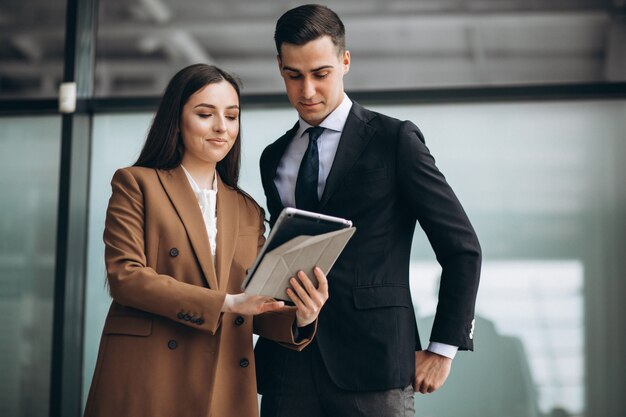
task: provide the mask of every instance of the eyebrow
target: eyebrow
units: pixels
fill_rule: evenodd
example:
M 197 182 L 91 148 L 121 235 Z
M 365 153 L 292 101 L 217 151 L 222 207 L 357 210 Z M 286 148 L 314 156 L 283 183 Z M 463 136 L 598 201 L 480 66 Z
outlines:
M 316 72 L 327 69 L 330 69 L 335 68 L 331 65 L 325 65 L 320 67 L 312 69 L 308 72 Z M 282 68 L 284 71 L 299 72 L 299 73 L 303 71 L 287 66 L 283 66 Z
M 194 105 L 194 109 L 200 107 L 205 107 L 213 109 L 217 109 L 217 107 L 211 104 L 205 103 L 201 103 L 195 106 Z M 228 110 L 233 109 L 239 110 L 239 106 L 237 105 L 232 105 L 225 108 Z

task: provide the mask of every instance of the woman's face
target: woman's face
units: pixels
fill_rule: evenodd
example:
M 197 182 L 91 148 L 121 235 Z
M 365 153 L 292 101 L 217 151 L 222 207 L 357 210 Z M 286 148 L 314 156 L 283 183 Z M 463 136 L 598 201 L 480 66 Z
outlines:
M 199 90 L 189 97 L 182 111 L 180 128 L 184 146 L 183 163 L 187 162 L 216 164 L 226 156 L 232 147 L 238 135 L 240 125 L 239 120 L 239 102 L 236 90 L 229 82 L 222 80 L 221 82 L 209 84 Z

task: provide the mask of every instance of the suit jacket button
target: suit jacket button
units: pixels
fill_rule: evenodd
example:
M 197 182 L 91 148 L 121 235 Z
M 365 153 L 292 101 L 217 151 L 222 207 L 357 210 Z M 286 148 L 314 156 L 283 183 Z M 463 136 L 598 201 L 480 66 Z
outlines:
M 174 257 L 178 256 L 179 252 L 180 251 L 176 248 L 171 248 L 169 252 L 170 256 Z
M 204 322 L 205 321 L 201 318 L 197 318 L 195 323 L 198 325 L 202 325 Z
M 188 321 L 190 321 L 192 317 L 193 316 L 188 315 L 190 314 L 185 314 L 183 318 L 183 320 Z
M 246 358 L 242 358 L 239 362 L 240 367 L 245 368 L 249 366 L 249 360 Z
M 178 319 L 184 320 L 185 314 L 183 312 L 179 312 L 177 315 Z
M 238 326 L 242 325 L 245 321 L 245 319 L 241 316 L 237 316 L 234 322 L 235 325 Z
M 177 342 L 175 340 L 172 340 L 168 341 L 168 348 L 171 350 L 173 350 L 177 348 Z

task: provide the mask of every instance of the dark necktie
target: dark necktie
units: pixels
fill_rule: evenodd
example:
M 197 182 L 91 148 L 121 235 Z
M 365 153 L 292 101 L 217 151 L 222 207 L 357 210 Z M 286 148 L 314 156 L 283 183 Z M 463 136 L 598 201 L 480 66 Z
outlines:
M 309 143 L 300 165 L 296 182 L 295 195 L 296 207 L 300 209 L 311 211 L 316 211 L 319 204 L 318 192 L 319 170 L 319 157 L 317 141 L 324 129 L 325 128 L 317 126 L 308 128 L 306 131 L 309 135 Z

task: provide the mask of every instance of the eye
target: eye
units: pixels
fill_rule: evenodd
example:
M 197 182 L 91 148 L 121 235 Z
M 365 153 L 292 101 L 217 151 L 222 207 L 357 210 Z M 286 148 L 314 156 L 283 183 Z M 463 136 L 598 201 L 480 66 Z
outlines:
M 287 77 L 292 80 L 296 80 L 302 78 L 302 75 L 300 74 L 292 74 Z
M 321 79 L 326 78 L 329 74 L 329 72 L 326 72 L 322 73 L 315 73 L 315 77 L 319 79 Z
M 206 119 L 212 116 L 212 114 L 208 113 L 202 113 L 198 114 L 199 117 L 203 119 Z
M 238 120 L 238 115 L 227 115 L 226 118 L 230 120 L 234 121 Z

